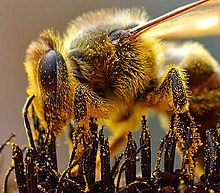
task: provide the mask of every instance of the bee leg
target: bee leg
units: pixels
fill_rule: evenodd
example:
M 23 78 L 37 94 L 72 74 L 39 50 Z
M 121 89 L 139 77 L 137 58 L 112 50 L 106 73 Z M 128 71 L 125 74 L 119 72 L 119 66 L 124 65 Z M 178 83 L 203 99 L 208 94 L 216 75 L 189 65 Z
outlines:
M 108 111 L 110 107 L 107 102 L 103 98 L 96 95 L 92 90 L 87 88 L 82 85 L 79 84 L 75 89 L 74 102 L 73 109 L 74 107 L 74 126 L 75 130 L 72 132 L 78 132 L 77 136 L 79 141 L 81 140 L 81 139 L 85 141 L 86 144 L 90 141 L 91 137 L 92 134 L 93 136 L 93 132 L 90 127 L 91 121 L 94 117 L 94 120 L 98 119 L 102 119 Z M 82 151 L 79 151 L 78 154 L 81 155 Z
M 85 90 L 82 85 L 78 84 L 80 85 L 76 86 L 74 93 L 75 93 L 74 98 L 73 105 L 74 119 L 73 117 L 74 123 L 72 126 L 70 122 L 70 127 L 71 131 L 70 131 L 69 135 L 66 135 L 67 138 L 69 143 L 69 147 L 70 153 L 72 152 L 75 146 L 77 146 L 77 141 L 81 141 L 84 138 L 88 139 L 89 135 L 89 124 L 87 116 L 87 103 L 85 94 Z M 83 151 L 83 148 L 77 148 L 80 150 L 76 150 L 76 158 L 78 158 L 82 155 Z
M 173 101 L 169 101 L 167 102 L 171 102 L 171 106 L 173 106 L 173 110 L 177 113 L 181 113 L 185 112 L 189 110 L 189 103 L 187 89 L 186 80 L 186 76 L 182 69 L 178 67 L 174 66 L 170 65 L 172 66 L 169 66 L 164 76 L 162 77 L 161 82 L 157 91 L 157 92 L 163 99 L 165 95 L 166 100 L 168 96 Z
M 183 169 L 193 178 L 194 171 L 195 167 L 195 157 L 197 154 L 197 150 L 201 143 L 199 134 L 197 132 L 197 127 L 189 111 L 189 100 L 186 82 L 186 76 L 182 69 L 176 66 L 171 65 L 167 69 L 166 74 L 161 78 L 161 83 L 157 91 L 158 95 L 166 102 L 168 98 L 168 101 L 172 103 L 168 105 L 172 107 L 174 114 L 175 120 L 174 131 L 176 135 L 178 145 L 183 155 Z
M 77 86 L 75 90 L 74 107 L 74 115 L 75 121 L 79 122 L 80 121 L 84 119 L 87 115 L 87 107 L 84 91 L 81 85 L 80 85 L 78 86 Z

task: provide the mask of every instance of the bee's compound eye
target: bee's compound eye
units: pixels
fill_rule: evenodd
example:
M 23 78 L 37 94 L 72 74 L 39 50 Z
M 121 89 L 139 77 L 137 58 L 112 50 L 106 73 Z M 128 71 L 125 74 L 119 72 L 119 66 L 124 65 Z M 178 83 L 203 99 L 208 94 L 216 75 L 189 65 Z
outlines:
M 126 30 L 115 30 L 111 32 L 108 37 L 109 37 L 109 38 L 113 45 L 114 44 L 118 44 L 121 38 L 125 38 L 129 37 L 129 32 Z
M 60 69 L 65 67 L 65 62 L 61 54 L 55 51 L 50 49 L 51 50 L 47 50 L 45 54 L 41 60 L 39 64 L 38 75 L 39 82 L 41 86 L 42 87 L 47 90 L 51 90 L 55 91 L 57 86 L 57 81 L 59 74 Z

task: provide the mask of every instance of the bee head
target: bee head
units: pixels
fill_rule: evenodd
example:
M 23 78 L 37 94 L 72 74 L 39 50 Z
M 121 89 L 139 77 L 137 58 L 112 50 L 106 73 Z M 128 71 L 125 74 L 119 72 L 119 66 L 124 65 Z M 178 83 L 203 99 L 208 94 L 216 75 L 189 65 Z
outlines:
M 131 37 L 130 30 L 139 25 L 143 24 L 147 20 L 146 13 L 139 9 L 126 9 L 124 10 L 103 10 L 87 14 L 75 20 L 70 24 L 69 29 L 64 39 L 64 47 L 73 63 L 74 73 L 81 83 L 87 85 L 94 90 L 97 94 L 106 98 L 110 96 L 121 100 L 128 101 L 136 95 L 139 91 L 144 89 L 145 85 L 149 82 L 151 74 L 154 74 L 155 53 L 153 45 L 155 40 L 143 41 L 139 36 Z
M 68 75 L 67 70 L 67 66 L 63 55 L 63 51 L 61 49 L 61 42 L 58 34 L 51 30 L 46 30 L 40 34 L 39 39 L 36 41 L 32 42 L 27 51 L 25 62 L 26 69 L 31 87 L 36 87 L 36 90 L 40 91 L 41 97 L 45 98 L 49 97 L 51 98 L 55 96 L 58 91 L 57 85 L 60 77 L 58 73 L 63 72 L 66 79 Z
M 29 95 L 36 95 L 33 103 L 38 116 L 44 122 L 43 126 L 48 128 L 53 126 L 56 133 L 56 128 L 63 128 L 58 124 L 65 124 L 59 120 L 60 114 L 62 114 L 62 120 L 68 120 L 67 116 L 71 116 L 71 112 L 72 104 L 70 98 L 72 96 L 72 92 L 73 87 L 70 86 L 75 83 L 71 79 L 71 67 L 70 69 L 68 58 L 62 48 L 62 43 L 60 38 L 58 34 L 52 30 L 44 30 L 40 35 L 38 40 L 31 43 L 27 51 L 26 57 L 24 62 L 29 81 L 29 86 L 27 91 Z M 56 111 L 56 115 L 52 113 Z

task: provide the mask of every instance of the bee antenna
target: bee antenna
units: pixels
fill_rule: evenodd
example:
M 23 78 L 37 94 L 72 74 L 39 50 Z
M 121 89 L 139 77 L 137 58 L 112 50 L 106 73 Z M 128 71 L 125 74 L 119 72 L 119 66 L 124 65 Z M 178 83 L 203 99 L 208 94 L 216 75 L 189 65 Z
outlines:
M 190 10 L 202 4 L 206 3 L 211 0 L 202 0 L 192 3 L 186 5 L 169 12 L 152 20 L 151 20 L 143 25 L 138 26 L 133 28 L 130 30 L 129 29 L 130 36 L 135 37 L 133 36 L 137 36 L 143 33 L 147 30 L 155 26 L 168 20 Z

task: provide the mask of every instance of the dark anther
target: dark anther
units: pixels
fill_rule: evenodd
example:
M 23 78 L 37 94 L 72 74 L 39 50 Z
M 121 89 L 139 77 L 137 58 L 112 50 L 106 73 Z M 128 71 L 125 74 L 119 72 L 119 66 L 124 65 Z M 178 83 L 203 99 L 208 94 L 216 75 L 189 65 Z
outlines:
M 125 152 L 125 157 L 128 158 L 128 162 L 127 160 L 125 171 L 126 185 L 128 185 L 136 180 L 136 154 L 137 146 L 135 142 L 131 132 L 129 132 L 127 138 L 127 144 Z M 129 192 L 136 192 L 136 189 L 132 187 L 133 188 L 129 189 Z
M 95 119 L 93 118 L 91 118 L 89 125 L 90 129 L 92 133 L 91 150 L 90 148 L 89 152 L 86 157 L 87 157 L 88 163 L 88 173 L 87 177 L 88 185 L 90 186 L 95 183 L 95 178 L 96 162 L 96 158 L 98 147 L 99 140 L 98 137 L 98 132 L 97 134 L 98 126 L 96 122 L 95 124 Z
M 143 116 L 142 119 L 142 131 L 140 139 L 140 146 L 144 146 L 141 151 L 141 167 L 142 177 L 144 177 L 148 179 L 146 180 L 150 180 L 151 176 L 151 137 L 150 130 L 147 124 L 147 122 L 145 118 L 145 116 Z
M 174 131 L 173 132 L 174 126 L 174 117 L 175 119 L 174 115 L 172 115 L 171 120 L 169 133 L 167 134 L 166 139 L 165 149 L 164 158 L 164 168 L 165 172 L 173 173 L 174 167 L 175 155 L 176 145 L 176 141 Z
M 15 172 L 16 177 L 17 185 L 19 192 L 20 193 L 28 193 L 26 181 L 26 176 L 24 168 L 23 155 L 23 153 L 19 146 L 15 144 L 13 144 L 12 151 L 12 158 L 14 162 Z
M 105 138 L 103 132 L 103 126 L 102 128 L 99 132 L 99 136 L 100 150 L 101 168 L 101 180 L 103 184 L 105 192 L 113 192 L 114 190 L 114 181 L 111 174 L 110 154 L 110 151 L 108 139 Z
M 52 169 L 57 173 L 58 171 L 57 160 L 56 145 L 56 139 L 53 133 L 51 132 L 50 131 L 51 135 L 50 143 L 48 144 L 47 153 L 49 157 L 49 161 L 48 161 Z M 55 188 L 57 186 L 58 180 L 57 178 L 52 176 L 50 179 L 50 183 L 51 189 Z
M 26 178 L 27 186 L 28 193 L 30 192 L 31 193 L 36 193 L 38 192 L 37 187 L 37 181 L 36 168 L 35 164 L 36 160 L 36 152 L 31 149 L 31 148 L 27 150 L 25 159 L 26 169 L 26 176 L 27 174 Z

